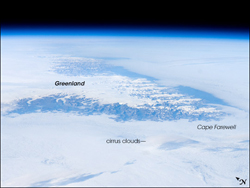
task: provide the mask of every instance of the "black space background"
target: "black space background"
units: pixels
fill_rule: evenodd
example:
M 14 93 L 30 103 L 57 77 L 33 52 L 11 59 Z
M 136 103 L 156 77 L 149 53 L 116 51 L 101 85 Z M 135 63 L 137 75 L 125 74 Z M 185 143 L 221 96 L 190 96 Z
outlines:
M 192 5 L 188 2 L 184 5 L 182 1 L 179 1 L 174 4 L 169 1 L 162 1 L 153 3 L 152 1 L 140 1 L 130 4 L 127 2 L 114 2 L 108 6 L 107 2 L 101 4 L 97 1 L 93 1 L 92 4 L 81 1 L 77 2 L 61 1 L 62 2 L 47 4 L 41 3 L 24 5 L 24 4 L 17 5 L 14 3 L 10 6 L 3 3 L 1 17 L 1 26 L 12 27 L 102 27 L 107 28 L 111 27 L 122 28 L 132 28 L 136 27 L 143 28 L 187 28 L 213 30 L 233 30 L 249 32 L 249 19 L 250 11 L 248 3 L 237 4 L 234 2 L 215 2 L 199 2 Z M 16 8 L 12 8 L 14 4 Z

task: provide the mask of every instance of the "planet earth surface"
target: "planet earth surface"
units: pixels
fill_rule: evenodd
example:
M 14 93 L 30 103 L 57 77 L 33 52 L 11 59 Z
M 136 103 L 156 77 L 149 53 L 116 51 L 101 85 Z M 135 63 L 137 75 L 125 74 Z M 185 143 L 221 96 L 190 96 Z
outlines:
M 61 29 L 48 29 L 24 30 L 2 29 L 1 41 L 1 186 L 25 186 L 38 187 L 61 186 L 203 186 L 240 186 L 240 179 L 247 180 L 245 185 L 249 185 L 249 34 L 223 32 L 164 30 L 113 30 L 80 28 L 71 30 Z

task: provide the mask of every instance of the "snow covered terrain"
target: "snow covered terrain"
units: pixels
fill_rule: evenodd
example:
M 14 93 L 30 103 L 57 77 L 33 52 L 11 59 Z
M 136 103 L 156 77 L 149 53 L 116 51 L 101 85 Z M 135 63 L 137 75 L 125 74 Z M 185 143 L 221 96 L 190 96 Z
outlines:
M 29 186 L 33 187 L 68 186 L 199 186 L 241 186 L 235 177 L 247 179 L 245 186 L 249 186 L 249 57 L 249 41 L 241 39 L 213 39 L 166 37 L 99 37 L 83 36 L 79 37 L 61 36 L 2 36 L 1 90 L 1 186 Z M 206 130 L 196 128 L 199 124 L 207 126 L 222 125 L 228 126 L 236 125 L 236 129 L 216 129 Z M 85 82 L 85 86 L 55 86 L 55 81 L 68 82 Z M 122 143 L 124 139 L 146 141 L 138 143 Z M 116 142 L 107 143 L 110 139 Z

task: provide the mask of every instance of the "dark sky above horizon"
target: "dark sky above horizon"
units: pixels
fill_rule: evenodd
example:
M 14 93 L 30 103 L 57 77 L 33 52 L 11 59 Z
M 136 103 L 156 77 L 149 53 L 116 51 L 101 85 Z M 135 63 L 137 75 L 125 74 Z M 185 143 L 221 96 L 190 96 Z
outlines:
M 166 24 L 159 25 L 150 24 L 112 24 L 108 23 L 104 24 L 72 23 L 58 23 L 54 24 L 50 23 L 3 23 L 1 29 L 1 35 L 45 35 L 56 36 L 60 35 L 67 36 L 125 36 L 148 37 L 180 37 L 203 38 L 214 38 L 245 39 L 249 39 L 249 30 L 245 28 L 241 27 L 216 27 L 205 25 L 207 26 L 187 25 L 183 24 L 177 25 Z

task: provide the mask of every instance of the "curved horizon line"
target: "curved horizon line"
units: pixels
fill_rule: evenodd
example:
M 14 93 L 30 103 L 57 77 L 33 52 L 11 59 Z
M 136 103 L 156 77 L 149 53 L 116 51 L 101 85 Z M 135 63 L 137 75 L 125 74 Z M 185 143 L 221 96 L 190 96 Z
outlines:
M 1 36 L 98 36 L 131 37 L 170 37 L 193 38 L 211 38 L 234 39 L 245 39 L 249 40 L 249 30 L 244 29 L 230 28 L 197 27 L 177 26 L 140 26 L 112 25 L 74 25 L 27 25 L 1 25 Z

